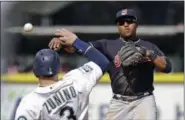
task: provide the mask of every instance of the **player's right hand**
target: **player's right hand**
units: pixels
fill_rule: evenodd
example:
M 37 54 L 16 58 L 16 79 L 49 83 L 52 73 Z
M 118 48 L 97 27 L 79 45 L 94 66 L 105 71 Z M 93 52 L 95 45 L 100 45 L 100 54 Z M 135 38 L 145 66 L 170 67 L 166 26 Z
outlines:
M 62 47 L 66 52 L 70 53 L 74 53 L 76 50 L 73 46 L 72 48 L 72 43 L 74 42 L 77 37 L 75 34 L 65 29 L 60 29 L 62 30 L 57 30 L 55 34 L 57 37 L 54 38 L 50 41 L 48 47 L 49 45 L 49 48 L 57 51 L 61 49 Z
M 57 37 L 58 37 L 61 42 L 62 45 L 67 46 L 72 46 L 72 45 L 77 38 L 77 35 L 70 31 L 65 29 L 59 29 L 61 30 L 57 30 L 55 34 L 56 36 Z
M 58 39 L 60 38 L 53 38 L 49 43 L 49 45 L 48 45 L 50 49 L 52 49 L 56 51 L 60 50 L 62 47 L 66 52 L 71 53 L 73 53 L 77 50 L 73 47 L 71 46 L 62 46 L 62 44 L 60 40 Z

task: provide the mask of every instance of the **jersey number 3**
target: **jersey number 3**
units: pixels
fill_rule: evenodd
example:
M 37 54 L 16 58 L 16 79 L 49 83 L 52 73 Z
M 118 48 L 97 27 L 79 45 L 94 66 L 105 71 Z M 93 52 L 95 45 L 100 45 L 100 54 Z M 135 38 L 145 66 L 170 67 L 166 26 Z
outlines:
M 65 111 L 68 111 L 69 113 L 68 117 L 67 115 L 68 120 L 77 120 L 75 114 L 74 116 L 74 111 L 71 107 L 67 106 L 63 108 L 62 108 L 60 112 L 60 115 L 61 117 L 64 116 Z

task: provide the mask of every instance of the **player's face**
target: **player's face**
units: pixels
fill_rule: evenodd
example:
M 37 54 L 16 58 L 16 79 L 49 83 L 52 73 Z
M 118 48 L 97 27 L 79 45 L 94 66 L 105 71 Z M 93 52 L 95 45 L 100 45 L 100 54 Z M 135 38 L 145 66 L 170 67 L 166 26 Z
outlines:
M 136 33 L 137 25 L 134 19 L 132 18 L 128 18 L 126 19 L 122 19 L 118 20 L 117 24 L 118 26 L 118 27 L 121 37 L 126 38 L 130 38 L 136 36 Z

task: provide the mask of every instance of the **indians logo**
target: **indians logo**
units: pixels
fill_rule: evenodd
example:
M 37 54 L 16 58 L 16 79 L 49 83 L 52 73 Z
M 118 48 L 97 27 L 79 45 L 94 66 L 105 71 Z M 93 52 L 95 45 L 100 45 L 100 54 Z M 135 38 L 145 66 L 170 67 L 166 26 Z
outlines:
M 126 15 L 127 13 L 127 9 L 121 11 L 121 15 Z
M 118 55 L 116 55 L 114 59 L 114 63 L 116 67 L 120 67 L 121 63 L 120 59 Z

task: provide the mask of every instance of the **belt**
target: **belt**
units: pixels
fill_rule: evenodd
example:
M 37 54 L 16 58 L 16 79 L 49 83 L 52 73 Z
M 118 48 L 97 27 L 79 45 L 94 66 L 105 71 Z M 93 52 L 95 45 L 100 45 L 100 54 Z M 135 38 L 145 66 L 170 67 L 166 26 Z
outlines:
M 151 92 L 142 92 L 144 93 L 140 93 L 135 96 L 125 96 L 118 94 L 114 94 L 113 97 L 115 99 L 124 101 L 131 102 L 142 98 L 146 96 L 153 95 L 153 93 Z

